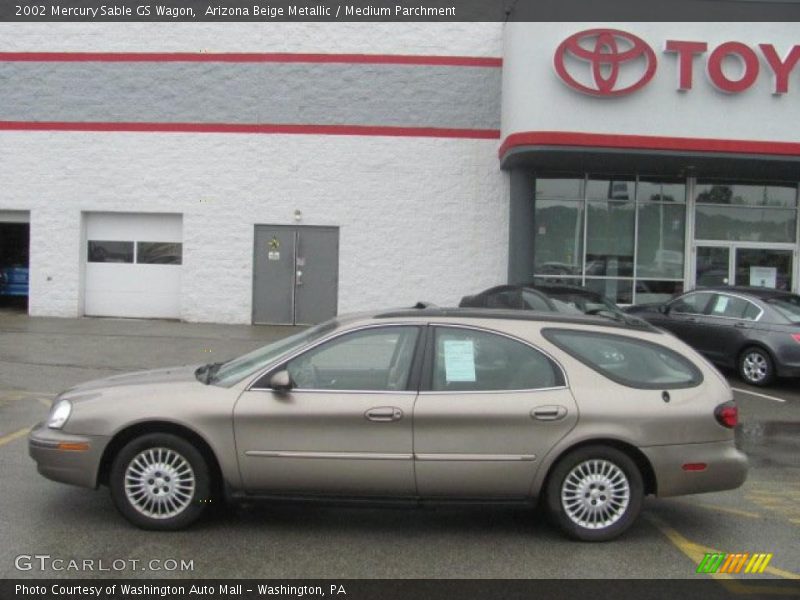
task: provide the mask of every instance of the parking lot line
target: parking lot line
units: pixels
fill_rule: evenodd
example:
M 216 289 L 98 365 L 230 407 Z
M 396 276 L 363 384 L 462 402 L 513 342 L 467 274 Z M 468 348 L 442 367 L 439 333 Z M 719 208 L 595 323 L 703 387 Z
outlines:
M 719 553 L 719 551 L 709 547 L 690 541 L 660 518 L 648 512 L 645 517 L 653 523 L 667 538 L 671 543 L 689 558 L 698 566 L 706 554 L 711 553 Z M 800 580 L 800 575 L 789 571 L 770 566 L 766 566 L 765 572 L 785 579 Z M 725 573 L 710 573 L 711 577 L 720 580 L 729 580 L 734 578 L 729 574 Z M 738 593 L 751 593 L 742 589 Z
M 782 398 L 761 393 L 752 391 L 745 389 L 732 387 L 731 389 L 736 392 L 744 393 L 749 395 L 758 397 L 782 403 L 786 403 L 786 400 Z
M 17 439 L 27 435 L 32 427 L 26 427 L 15 432 L 8 434 L 4 436 L 0 437 L 0 447 L 5 445 Z

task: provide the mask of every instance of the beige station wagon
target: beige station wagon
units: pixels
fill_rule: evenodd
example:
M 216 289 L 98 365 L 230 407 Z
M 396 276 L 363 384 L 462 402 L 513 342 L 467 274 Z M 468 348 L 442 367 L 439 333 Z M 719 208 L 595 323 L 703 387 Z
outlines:
M 672 496 L 737 488 L 746 480 L 747 460 L 733 445 L 737 413 L 730 387 L 710 363 L 676 338 L 632 317 L 607 318 L 509 311 L 425 308 L 340 317 L 222 364 L 163 369 L 117 376 L 80 385 L 57 396 L 47 419 L 31 432 L 28 446 L 42 476 L 90 488 L 108 484 L 116 506 L 132 523 L 147 529 L 179 529 L 197 520 L 212 499 L 302 498 L 442 500 L 543 502 L 564 532 L 580 540 L 601 541 L 620 535 L 637 519 L 645 495 Z

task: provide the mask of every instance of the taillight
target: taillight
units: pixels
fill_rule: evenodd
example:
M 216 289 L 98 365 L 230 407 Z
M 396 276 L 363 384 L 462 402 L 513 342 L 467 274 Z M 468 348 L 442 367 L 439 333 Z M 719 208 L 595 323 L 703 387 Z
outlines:
M 732 429 L 738 424 L 738 409 L 735 403 L 731 401 L 717 406 L 714 413 L 716 420 L 724 427 Z
M 793 333 L 795 334 L 791 334 L 791 336 L 796 342 L 800 343 L 800 333 Z

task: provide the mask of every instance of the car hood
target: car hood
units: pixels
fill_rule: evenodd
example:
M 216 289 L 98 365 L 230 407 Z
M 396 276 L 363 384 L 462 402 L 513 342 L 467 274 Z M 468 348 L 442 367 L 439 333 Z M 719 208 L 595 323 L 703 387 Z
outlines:
M 123 387 L 150 385 L 168 383 L 176 383 L 196 381 L 195 372 L 200 365 L 198 364 L 127 373 L 90 381 L 71 388 L 60 395 L 60 398 L 67 399 L 83 395 L 87 392 L 101 392 L 107 389 Z

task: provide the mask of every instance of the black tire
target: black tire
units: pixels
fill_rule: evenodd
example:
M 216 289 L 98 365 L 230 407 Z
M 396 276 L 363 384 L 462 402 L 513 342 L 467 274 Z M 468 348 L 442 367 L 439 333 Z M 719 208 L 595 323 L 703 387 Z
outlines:
M 110 471 L 109 484 L 112 498 L 118 510 L 125 518 L 138 527 L 150 530 L 177 530 L 187 527 L 201 517 L 211 500 L 212 483 L 209 467 L 201 452 L 191 443 L 177 435 L 165 433 L 150 433 L 136 438 L 124 446 L 115 457 Z M 153 457 L 152 464 L 147 468 L 151 470 L 162 468 L 158 465 L 166 465 L 166 469 L 151 471 L 140 470 L 144 475 L 134 499 L 140 499 L 148 506 L 137 505 L 126 493 L 126 476 L 136 477 L 136 471 L 127 472 L 137 458 L 140 462 L 149 460 Z M 164 501 L 168 495 L 174 505 L 170 508 L 165 502 L 159 505 L 165 514 L 159 517 L 150 515 L 158 511 L 152 509 L 148 515 L 146 506 L 155 507 L 155 495 L 150 492 L 164 494 Z M 180 459 L 165 460 L 175 455 Z M 146 498 L 152 499 L 148 504 Z
M 624 452 L 608 446 L 598 445 L 579 448 L 561 459 L 550 474 L 545 495 L 548 511 L 554 522 L 569 536 L 580 541 L 601 542 L 616 538 L 628 529 L 637 518 L 641 510 L 644 492 L 642 475 L 633 460 Z M 607 526 L 599 523 L 595 527 L 580 524 L 581 517 L 572 517 L 562 500 L 562 494 L 567 478 L 579 465 L 588 475 L 593 468 L 597 473 L 597 483 L 588 483 L 594 476 L 585 476 L 585 487 L 575 486 L 577 472 L 571 477 L 566 489 L 573 498 L 572 504 L 575 508 L 584 502 L 596 502 L 600 512 L 605 506 L 605 512 L 596 514 L 609 514 Z M 607 489 L 609 481 L 615 486 L 618 499 L 623 492 L 623 483 L 627 483 L 627 504 L 611 499 L 611 491 Z M 601 470 L 617 475 L 605 482 L 599 474 Z M 619 478 L 619 473 L 624 474 L 624 479 Z
M 740 378 L 746 383 L 750 385 L 762 387 L 771 384 L 775 378 L 775 372 L 774 363 L 769 352 L 760 347 L 752 346 L 743 350 L 739 357 L 738 366 L 738 373 Z

